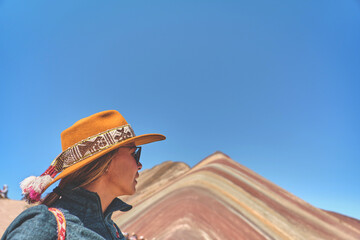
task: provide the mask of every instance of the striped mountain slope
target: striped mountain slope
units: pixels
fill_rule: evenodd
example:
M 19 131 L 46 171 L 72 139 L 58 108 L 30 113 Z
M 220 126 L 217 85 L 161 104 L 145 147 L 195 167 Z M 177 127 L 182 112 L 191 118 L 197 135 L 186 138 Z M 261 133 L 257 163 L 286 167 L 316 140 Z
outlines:
M 117 213 L 112 217 L 124 232 L 135 232 L 145 236 L 149 239 L 251 239 L 302 239 L 306 240 L 317 239 L 338 239 L 351 240 L 360 239 L 360 221 L 340 214 L 325 211 L 311 205 L 269 181 L 220 152 L 216 152 L 202 161 L 191 169 L 183 163 L 166 162 L 140 174 L 137 194 L 122 199 L 135 206 L 132 210 L 126 213 Z

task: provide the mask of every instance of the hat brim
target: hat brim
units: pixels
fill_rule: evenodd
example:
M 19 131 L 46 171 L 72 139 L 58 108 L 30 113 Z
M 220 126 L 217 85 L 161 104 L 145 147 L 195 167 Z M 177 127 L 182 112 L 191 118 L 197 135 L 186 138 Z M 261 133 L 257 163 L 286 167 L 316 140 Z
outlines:
M 164 140 L 167 138 L 163 135 L 159 134 L 144 134 L 142 135 L 136 136 L 125 140 L 114 145 L 104 150 L 85 159 L 65 169 L 57 176 L 45 187 L 44 191 L 54 183 L 59 180 L 75 172 L 88 164 L 109 152 L 110 152 L 121 146 L 123 146 L 127 144 L 133 143 L 137 146 L 147 144 L 153 142 Z

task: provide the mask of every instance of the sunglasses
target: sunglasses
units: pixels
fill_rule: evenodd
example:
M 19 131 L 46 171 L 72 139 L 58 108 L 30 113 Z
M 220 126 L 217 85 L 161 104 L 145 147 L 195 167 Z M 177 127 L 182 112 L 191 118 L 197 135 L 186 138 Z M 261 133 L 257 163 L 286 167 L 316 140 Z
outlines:
M 137 165 L 139 165 L 140 161 L 141 149 L 141 147 L 134 147 L 136 146 L 132 147 L 123 146 L 118 148 L 136 148 L 136 150 L 132 153 L 132 157 L 133 156 L 135 160 Z

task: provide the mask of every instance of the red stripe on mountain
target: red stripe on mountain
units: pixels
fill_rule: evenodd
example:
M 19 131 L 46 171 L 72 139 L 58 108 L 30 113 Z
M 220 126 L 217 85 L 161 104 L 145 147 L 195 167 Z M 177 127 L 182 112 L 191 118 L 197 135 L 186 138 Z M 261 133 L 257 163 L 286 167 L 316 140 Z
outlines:
M 242 240 L 249 239 L 256 240 L 265 239 L 264 236 L 253 228 L 247 221 L 240 218 L 237 211 L 233 209 L 233 211 L 219 201 L 206 190 L 198 187 L 187 187 L 171 193 L 146 210 L 141 216 L 137 216 L 135 221 L 128 224 L 122 228 L 126 231 L 135 231 L 145 236 L 150 239 L 154 237 L 161 239 L 194 239 L 194 235 L 206 234 L 212 239 L 233 239 Z
M 287 219 L 291 224 L 296 225 L 301 224 L 299 225 L 305 226 L 311 231 L 319 232 L 319 235 L 323 236 L 327 239 L 334 237 L 334 232 L 330 232 L 326 229 L 312 221 L 309 221 L 301 216 L 295 212 L 276 201 L 270 198 L 265 194 L 257 190 L 239 179 L 228 174 L 211 166 L 203 166 L 202 168 L 191 172 L 191 174 L 195 174 L 201 171 L 209 171 L 214 173 L 225 178 L 243 189 L 254 197 L 258 199 L 263 202 L 271 208 Z M 334 219 L 321 214 L 313 208 L 308 205 L 302 204 L 298 202 L 284 194 L 283 190 L 275 185 L 269 182 L 263 178 L 259 177 L 255 174 L 251 173 L 248 169 L 243 169 L 237 164 L 233 164 L 225 159 L 221 159 L 210 162 L 226 165 L 240 171 L 244 174 L 251 179 L 254 179 L 258 183 L 267 187 L 271 191 L 285 199 L 283 200 L 291 202 L 313 216 L 314 216 L 321 220 L 330 224 L 334 227 L 343 231 L 355 237 L 360 236 L 352 229 L 347 227 L 339 222 L 335 221 Z

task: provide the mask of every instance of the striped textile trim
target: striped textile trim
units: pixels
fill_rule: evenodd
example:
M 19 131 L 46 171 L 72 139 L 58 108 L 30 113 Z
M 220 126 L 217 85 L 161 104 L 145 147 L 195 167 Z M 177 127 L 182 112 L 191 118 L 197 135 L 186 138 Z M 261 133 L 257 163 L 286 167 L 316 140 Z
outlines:
M 68 167 L 85 159 L 95 154 L 129 138 L 135 137 L 135 133 L 129 124 L 123 126 L 112 129 L 106 131 L 90 137 L 74 145 L 63 152 L 53 161 L 52 166 L 55 166 L 56 171 L 60 172 Z
M 52 213 L 53 213 L 56 219 L 57 223 L 57 227 L 58 227 L 57 231 L 58 235 L 58 240 L 65 240 L 66 234 L 66 222 L 65 218 L 63 214 L 59 209 L 55 208 L 49 208 L 48 210 Z

